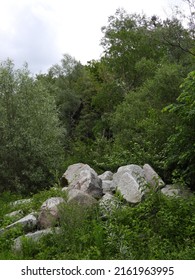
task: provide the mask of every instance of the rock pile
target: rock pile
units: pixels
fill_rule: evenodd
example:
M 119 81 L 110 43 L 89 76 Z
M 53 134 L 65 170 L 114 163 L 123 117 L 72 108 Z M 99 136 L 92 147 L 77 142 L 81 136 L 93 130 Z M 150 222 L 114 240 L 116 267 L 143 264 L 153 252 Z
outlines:
M 135 204 L 140 203 L 147 194 L 149 188 L 153 190 L 161 190 L 162 193 L 168 196 L 179 196 L 181 193 L 180 189 L 176 186 L 172 185 L 166 185 L 150 165 L 146 164 L 142 167 L 132 164 L 119 167 L 116 173 L 113 174 L 111 171 L 107 171 L 100 175 L 97 174 L 88 164 L 79 163 L 68 166 L 68 168 L 61 178 L 62 190 L 67 193 L 67 202 L 61 197 L 52 197 L 46 200 L 42 205 L 38 213 L 29 213 L 26 217 L 21 217 L 23 213 L 22 211 L 15 211 L 6 215 L 20 217 L 17 221 L 0 230 L 0 234 L 5 231 L 19 224 L 23 228 L 26 233 L 25 237 L 37 241 L 42 236 L 54 231 L 59 233 L 60 227 L 52 227 L 58 225 L 60 217 L 60 205 L 73 203 L 77 203 L 84 206 L 89 207 L 98 203 L 103 211 L 103 216 L 110 212 L 113 207 L 117 207 L 118 203 L 117 198 L 114 194 L 117 193 L 126 203 Z M 22 237 L 18 237 L 14 242 L 14 250 L 20 250 Z M 21 200 L 14 202 L 14 205 L 22 205 L 31 201 L 29 200 Z

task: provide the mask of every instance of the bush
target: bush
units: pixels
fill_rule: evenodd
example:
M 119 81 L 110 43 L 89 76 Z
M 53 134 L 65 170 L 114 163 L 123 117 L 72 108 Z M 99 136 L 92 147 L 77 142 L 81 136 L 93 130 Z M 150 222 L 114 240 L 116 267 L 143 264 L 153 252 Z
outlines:
M 154 193 L 150 192 L 143 202 L 135 206 L 122 203 L 105 217 L 102 216 L 101 210 L 97 205 L 91 208 L 87 208 L 76 204 L 64 204 L 61 209 L 61 216 L 59 224 L 62 230 L 58 233 L 49 234 L 43 237 L 36 243 L 23 239 L 23 249 L 21 253 L 17 254 L 11 251 L 11 246 L 13 239 L 22 234 L 21 229 L 13 229 L 0 235 L 0 259 L 78 259 L 136 259 L 150 260 L 155 259 L 195 259 L 195 250 L 194 246 L 195 238 L 195 196 L 193 195 L 187 198 L 170 198 L 165 196 L 160 192 Z M 39 195 L 34 196 L 39 203 L 33 205 L 32 210 L 37 208 L 48 196 L 52 192 L 54 195 L 54 190 L 47 193 L 42 191 Z M 59 189 L 55 195 L 60 195 Z

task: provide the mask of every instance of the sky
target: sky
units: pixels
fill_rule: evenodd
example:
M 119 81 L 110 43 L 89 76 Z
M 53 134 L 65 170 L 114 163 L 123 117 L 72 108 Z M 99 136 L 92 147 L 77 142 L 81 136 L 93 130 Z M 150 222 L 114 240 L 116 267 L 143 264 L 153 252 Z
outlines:
M 99 59 L 103 51 L 100 45 L 100 41 L 103 36 L 100 28 L 107 25 L 109 16 L 114 15 L 118 8 L 124 8 L 129 14 L 134 13 L 143 13 L 148 16 L 157 15 L 162 18 L 169 17 L 171 13 L 171 8 L 180 4 L 182 0 L 88 0 L 0 0 L 0 61 L 4 61 L 8 58 L 12 59 L 18 69 L 27 61 L 29 68 L 32 73 L 46 73 L 49 68 L 53 65 L 60 62 L 64 54 L 68 53 L 77 60 L 84 64 L 93 59 Z

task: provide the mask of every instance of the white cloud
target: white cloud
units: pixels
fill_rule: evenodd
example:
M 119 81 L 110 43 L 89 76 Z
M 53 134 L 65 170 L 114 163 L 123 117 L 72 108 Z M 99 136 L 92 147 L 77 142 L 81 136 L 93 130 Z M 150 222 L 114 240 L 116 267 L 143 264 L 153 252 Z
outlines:
M 51 11 L 48 7 L 44 5 L 43 1 L 15 1 L 8 1 L 7 5 L 0 6 L 1 14 L 0 13 L 1 23 L 0 35 L 1 41 L 0 54 L 0 58 L 5 59 L 8 57 L 14 60 L 16 65 L 20 67 L 24 62 L 28 62 L 30 69 L 34 72 L 38 72 L 41 70 L 45 71 L 59 58 L 56 34 L 54 26 L 51 23 Z M 16 6 L 16 2 L 20 4 Z
M 58 63 L 61 58 L 63 53 L 68 53 L 85 64 L 87 60 L 98 59 L 102 50 L 99 44 L 102 36 L 101 31 L 101 27 L 107 24 L 108 16 L 113 15 L 118 7 L 124 7 L 128 13 L 138 12 L 139 13 L 144 12 L 149 15 L 158 14 L 162 15 L 170 0 L 136 0 L 137 1 L 125 0 L 70 0 L 0 0 L 0 39 L 1 43 L 0 50 L 0 60 L 4 60 L 8 57 L 14 59 L 16 65 L 20 67 L 25 61 L 29 63 L 29 68 L 34 72 L 45 71 L 53 64 Z M 171 0 L 177 2 L 182 0 Z

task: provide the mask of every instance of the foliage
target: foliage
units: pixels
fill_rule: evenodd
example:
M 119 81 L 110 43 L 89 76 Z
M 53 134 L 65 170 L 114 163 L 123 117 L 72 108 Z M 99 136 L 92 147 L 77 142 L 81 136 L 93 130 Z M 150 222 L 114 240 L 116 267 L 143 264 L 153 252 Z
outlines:
M 187 77 L 181 85 L 181 93 L 177 99 L 177 103 L 168 106 L 163 110 L 169 112 L 177 116 L 178 120 L 175 129 L 174 133 L 169 137 L 168 142 L 166 148 L 167 155 L 168 155 L 166 163 L 169 166 L 174 167 L 173 171 L 177 178 L 181 179 L 182 177 L 185 181 L 185 182 L 192 186 L 195 184 L 194 178 L 195 162 L 195 71 L 189 73 Z
M 167 197 L 158 192 L 150 192 L 143 202 L 135 206 L 121 203 L 110 211 L 106 218 L 103 218 L 101 208 L 97 207 L 87 208 L 83 206 L 75 204 L 65 204 L 61 209 L 61 215 L 60 224 L 61 230 L 58 234 L 54 232 L 43 237 L 36 243 L 23 237 L 23 248 L 21 252 L 16 253 L 11 250 L 14 238 L 22 234 L 18 228 L 0 235 L 0 259 L 86 259 L 178 259 L 194 259 L 195 255 L 194 241 L 195 233 L 195 199 L 193 195 L 187 198 L 181 198 Z M 41 192 L 34 197 L 39 200 L 47 196 Z M 47 195 L 51 195 L 50 190 Z
M 167 182 L 171 181 L 171 176 L 172 167 L 166 164 L 166 146 L 177 122 L 177 115 L 161 113 L 163 108 L 175 102 L 181 91 L 180 85 L 187 74 L 194 64 L 193 56 L 190 52 L 193 44 L 190 31 L 183 27 L 180 20 L 175 17 L 162 21 L 156 17 L 149 18 L 138 15 L 129 15 L 123 9 L 117 11 L 114 16 L 109 17 L 107 26 L 102 28 L 103 33 L 102 44 L 105 52 L 99 61 L 90 61 L 86 67 L 80 67 L 79 74 L 75 76 L 75 69 L 68 75 L 64 75 L 60 79 L 75 81 L 64 85 L 70 93 L 74 91 L 76 99 L 80 100 L 78 104 L 72 103 L 71 119 L 68 119 L 68 114 L 64 115 L 63 121 L 71 124 L 71 131 L 66 151 L 66 165 L 80 161 L 88 163 L 99 171 L 109 169 L 115 171 L 118 166 L 129 163 L 143 164 L 147 162 L 153 166 Z M 70 99 L 64 94 L 66 105 Z M 177 47 L 172 45 L 177 43 Z
M 49 93 L 42 83 L 31 78 L 27 68 L 20 70 L 15 70 L 12 62 L 9 60 L 0 64 L 0 131 L 1 135 L 0 142 L 0 191 L 8 189 L 19 192 L 26 193 L 34 192 L 39 188 L 47 187 L 51 178 L 53 178 L 56 169 L 60 167 L 63 153 L 62 146 L 60 142 L 64 131 L 60 127 L 54 99 Z
M 104 53 L 99 61 L 92 60 L 84 67 L 69 55 L 64 55 L 60 65 L 54 65 L 44 77 L 40 76 L 38 78 L 47 88 L 51 95 L 55 97 L 61 122 L 67 133 L 64 143 L 66 159 L 64 164 L 65 168 L 70 164 L 77 162 L 84 162 L 89 164 L 98 171 L 109 169 L 115 171 L 119 166 L 129 163 L 143 164 L 147 162 L 151 164 L 167 182 L 171 181 L 173 166 L 167 164 L 167 147 L 179 118 L 175 113 L 162 113 L 163 108 L 175 102 L 182 90 L 180 86 L 189 71 L 194 68 L 193 43 L 192 29 L 184 27 L 178 9 L 176 15 L 163 21 L 156 16 L 149 18 L 144 15 L 129 14 L 122 9 L 118 9 L 114 15 L 109 17 L 107 26 L 102 27 L 103 37 L 101 43 L 104 48 Z M 189 127 L 185 126 L 187 136 Z M 190 184 L 193 189 L 193 183 Z
M 150 19 L 144 15 L 130 14 L 119 8 L 114 15 L 109 17 L 107 26 L 102 27 L 103 37 L 101 43 L 104 49 L 101 59 L 97 61 L 93 60 L 83 65 L 68 54 L 64 55 L 60 63 L 51 67 L 48 73 L 33 78 L 26 67 L 16 70 L 12 61 L 8 60 L 0 64 L 0 216 L 0 226 L 4 227 L 18 219 L 5 216 L 8 212 L 21 209 L 21 205 L 13 206 L 10 201 L 35 193 L 30 203 L 22 206 L 23 213 L 26 214 L 37 210 L 46 199 L 52 196 L 66 197 L 59 188 L 59 179 L 63 171 L 71 164 L 78 162 L 87 163 L 99 173 L 106 170 L 115 171 L 120 166 L 132 163 L 142 165 L 148 162 L 167 183 L 178 181 L 194 190 L 195 150 L 195 106 L 194 95 L 195 91 L 194 52 L 194 0 L 183 0 L 191 7 L 189 16 L 185 15 L 177 8 L 174 16 L 163 21 L 154 15 Z M 55 233 L 44 237 L 37 243 L 23 239 L 23 250 L 19 255 L 12 252 L 11 247 L 14 238 L 23 233 L 19 227 L 0 235 L 0 259 L 7 259 L 195 259 L 194 241 L 195 205 L 193 194 L 190 198 L 167 198 L 159 193 L 149 193 L 143 203 L 136 206 L 122 205 L 111 212 L 106 219 L 102 217 L 101 209 L 97 207 L 90 209 L 66 204 L 62 210 L 60 223 L 62 230 L 60 234 Z M 48 190 L 51 185 L 55 186 Z

